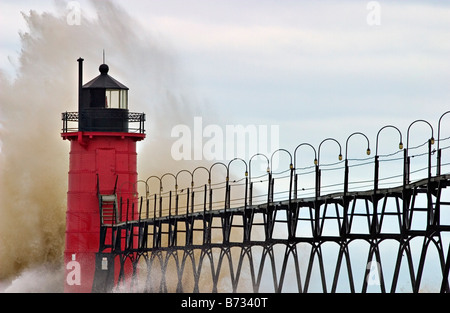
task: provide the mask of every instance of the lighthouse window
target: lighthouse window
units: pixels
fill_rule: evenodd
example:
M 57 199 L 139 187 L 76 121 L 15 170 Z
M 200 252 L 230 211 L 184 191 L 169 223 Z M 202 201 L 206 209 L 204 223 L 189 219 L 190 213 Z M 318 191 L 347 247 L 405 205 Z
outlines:
M 120 90 L 120 102 L 119 107 L 122 109 L 127 109 L 128 107 L 128 91 L 126 90 Z
M 106 100 L 105 107 L 108 108 L 114 108 L 127 109 L 127 90 L 120 90 L 108 89 L 107 88 L 106 93 L 105 102 Z

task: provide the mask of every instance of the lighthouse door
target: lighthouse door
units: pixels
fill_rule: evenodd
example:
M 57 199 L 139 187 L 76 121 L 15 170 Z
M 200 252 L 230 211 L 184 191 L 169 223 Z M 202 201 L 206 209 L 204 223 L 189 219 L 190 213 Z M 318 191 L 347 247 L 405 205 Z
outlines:
M 99 188 L 101 194 L 112 194 L 114 190 L 116 179 L 116 149 L 96 149 L 96 165 L 99 181 Z

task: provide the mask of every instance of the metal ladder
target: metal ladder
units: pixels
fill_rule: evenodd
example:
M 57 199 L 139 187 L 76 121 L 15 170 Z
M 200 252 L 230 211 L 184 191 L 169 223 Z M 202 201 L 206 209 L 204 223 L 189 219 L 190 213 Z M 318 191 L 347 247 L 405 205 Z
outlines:
M 101 218 L 101 226 L 112 226 L 118 223 L 119 221 L 119 217 L 117 208 L 118 208 L 117 202 L 117 198 L 116 194 L 109 195 L 105 195 L 99 194 L 99 203 Z
M 99 207 L 101 222 L 101 226 L 111 227 L 118 224 L 120 219 L 118 212 L 118 207 L 116 191 L 118 179 L 117 175 L 116 178 L 113 192 L 109 194 L 100 194 L 100 185 L 99 176 L 97 173 L 97 193 L 99 201 Z

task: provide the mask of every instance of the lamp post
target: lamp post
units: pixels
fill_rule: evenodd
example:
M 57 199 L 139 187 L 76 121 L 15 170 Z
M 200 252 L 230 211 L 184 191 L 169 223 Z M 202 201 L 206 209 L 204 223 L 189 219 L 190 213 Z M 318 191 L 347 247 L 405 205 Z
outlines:
M 350 138 L 355 135 L 360 135 L 364 137 L 367 141 L 368 146 L 366 151 L 367 155 L 370 155 L 371 152 L 370 147 L 370 143 L 368 137 L 364 134 L 360 132 L 356 132 L 354 133 L 353 133 L 348 137 L 346 141 L 345 154 L 345 166 L 344 185 L 344 197 L 347 195 L 348 191 L 349 168 L 348 163 L 348 156 L 347 158 L 348 152 L 348 143 Z
M 439 117 L 438 128 L 438 134 L 437 153 L 437 170 L 436 174 L 438 177 L 441 173 L 441 152 L 442 152 L 440 148 L 440 133 L 441 121 L 444 116 L 449 113 L 450 113 L 450 111 L 448 111 L 441 115 L 440 119 Z
M 336 139 L 332 138 L 326 138 L 319 144 L 318 153 L 317 163 L 316 170 L 316 194 L 315 192 L 316 200 L 320 195 L 321 176 L 320 163 L 320 149 L 323 143 L 327 141 L 333 141 L 337 143 L 339 147 L 340 150 L 338 158 L 340 162 L 341 160 L 342 162 L 342 148 L 340 144 Z
M 308 146 L 312 148 L 314 152 L 314 164 L 317 169 L 318 165 L 317 154 L 316 150 L 311 144 L 307 143 L 302 143 L 295 148 L 294 153 L 294 199 L 297 199 L 297 193 L 298 177 L 296 173 L 297 166 L 296 165 L 296 157 L 297 149 L 304 145 Z
M 145 180 L 139 180 L 134 183 L 134 187 L 136 194 L 136 198 L 138 194 L 138 184 L 140 183 L 144 183 L 145 185 L 145 195 L 146 202 L 149 195 L 149 187 Z M 143 200 L 141 195 L 140 207 L 139 210 L 139 214 L 138 218 L 139 222 L 140 222 L 142 215 L 142 204 Z M 146 217 L 148 220 L 148 210 L 147 211 Z M 146 208 L 148 209 L 148 207 Z
M 145 181 L 148 186 L 148 184 L 149 180 L 153 178 L 158 180 L 159 182 L 159 197 L 161 200 L 162 183 L 161 178 L 157 176 L 153 175 L 153 176 L 148 177 L 146 181 Z M 157 197 L 155 192 L 155 196 L 154 213 L 154 218 L 156 218 L 156 205 Z M 149 191 L 150 193 L 150 188 Z
M 434 143 L 433 128 L 430 123 L 424 120 L 420 119 L 412 122 L 409 126 L 407 130 L 407 146 L 404 152 L 404 167 L 403 190 L 403 223 L 402 227 L 404 231 L 411 228 L 411 217 L 413 217 L 409 215 L 409 203 L 411 195 L 411 191 L 405 187 L 410 183 L 410 158 L 408 154 L 409 150 L 409 133 L 411 128 L 415 123 L 420 122 L 426 123 L 431 129 L 431 137 L 428 141 L 428 151 L 429 149 L 428 158 L 428 179 L 431 180 L 431 147 Z M 427 209 L 427 225 L 429 225 L 431 212 Z M 428 188 L 430 188 L 430 183 L 428 183 Z
M 388 128 L 393 128 L 397 130 L 399 134 L 400 137 L 399 148 L 401 151 L 403 148 L 402 135 L 400 130 L 396 127 L 392 125 L 386 125 L 379 130 L 376 137 L 376 144 L 375 163 L 374 182 L 374 195 L 378 189 L 379 171 L 379 163 L 378 146 L 378 142 L 379 136 L 382 130 Z
M 208 182 L 210 197 L 210 202 L 212 197 L 211 180 L 211 174 L 209 170 L 206 167 L 200 166 L 196 168 L 195 168 L 192 173 L 193 180 L 194 180 L 194 176 L 196 171 L 200 169 L 206 170 L 206 171 L 208 174 Z M 206 185 L 205 184 L 204 195 L 204 202 L 203 209 L 204 213 L 206 212 L 207 202 L 207 193 L 208 193 Z
M 431 137 L 428 141 L 429 152 L 428 159 L 428 178 L 431 178 L 431 147 L 434 143 L 434 139 L 433 134 L 434 131 L 432 126 L 428 121 L 421 119 L 412 122 L 409 126 L 407 130 L 407 147 L 404 154 L 404 185 L 409 184 L 410 182 L 410 158 L 408 154 L 409 146 L 409 133 L 412 125 L 418 122 L 422 122 L 427 124 L 430 127 L 431 131 Z
M 371 152 L 370 147 L 370 143 L 368 137 L 364 134 L 360 132 L 355 132 L 348 136 L 348 137 L 346 141 L 345 152 L 345 163 L 344 180 L 344 184 L 343 207 L 344 207 L 343 214 L 343 222 L 340 231 L 341 236 L 343 236 L 347 234 L 349 230 L 348 223 L 348 206 L 349 202 L 347 198 L 348 188 L 349 175 L 348 156 L 348 146 L 349 140 L 352 136 L 356 135 L 360 135 L 364 137 L 367 141 L 367 148 L 366 152 L 369 156 Z
M 171 173 L 165 173 L 161 178 L 161 192 L 163 191 L 162 182 L 165 176 L 170 176 L 174 178 L 175 182 L 175 200 L 176 198 L 175 207 L 175 215 L 178 215 L 178 204 L 177 183 L 177 179 L 175 175 Z M 170 217 L 172 213 L 171 210 L 172 195 L 172 191 L 170 189 L 169 194 L 169 217 Z
M 213 164 L 212 164 L 209 170 L 210 174 L 211 175 L 212 175 L 212 171 L 215 166 L 220 165 L 224 166 L 226 170 L 227 175 L 226 178 L 226 186 L 225 198 L 225 202 L 224 206 L 226 211 L 226 205 L 228 185 L 228 179 L 229 181 L 228 173 L 228 169 L 227 165 L 221 162 L 217 162 Z M 212 192 L 210 195 L 210 211 L 212 208 Z M 209 180 L 212 181 L 212 177 L 211 176 Z
M 376 137 L 375 163 L 374 170 L 374 188 L 372 201 L 373 205 L 373 217 L 370 232 L 373 236 L 379 232 L 378 213 L 378 204 L 379 196 L 377 196 L 378 185 L 379 177 L 379 161 L 378 148 L 379 136 L 382 130 L 389 128 L 394 128 L 399 134 L 400 139 L 399 144 L 399 150 L 403 149 L 402 135 L 400 130 L 396 127 L 392 125 L 386 125 L 379 130 Z
M 270 166 L 270 162 L 267 156 L 261 153 L 257 153 L 250 158 L 249 163 L 249 183 L 250 181 L 249 188 L 249 205 L 252 206 L 253 194 L 253 185 L 251 173 L 251 163 L 253 158 L 259 156 L 261 156 L 265 158 L 267 162 L 267 169 L 266 171 L 268 175 L 270 176 Z M 269 176 L 269 180 L 270 180 L 270 178 Z
M 274 176 L 272 175 L 273 167 L 273 157 L 275 154 L 276 153 L 280 152 L 284 152 L 288 154 L 290 158 L 290 163 L 289 167 L 290 171 L 290 175 L 289 194 L 289 203 L 291 202 L 291 198 L 292 194 L 291 195 L 292 190 L 293 172 L 293 168 L 294 168 L 292 160 L 292 156 L 290 152 L 288 150 L 284 149 L 276 149 L 272 154 L 270 159 L 271 163 L 271 176 Z M 269 186 L 271 186 L 269 190 L 270 200 L 272 200 L 268 202 L 274 201 L 273 200 L 274 186 L 273 177 L 271 182 Z
M 191 188 L 193 189 L 193 185 L 194 185 L 193 179 L 193 175 L 190 171 L 186 170 L 181 170 L 175 175 L 176 179 L 176 189 L 178 189 L 178 177 L 181 173 L 185 172 L 191 175 Z M 186 215 L 190 214 L 189 213 L 189 207 L 190 193 L 190 189 L 188 186 L 187 190 L 187 194 L 186 209 Z M 193 194 L 192 195 L 192 200 L 191 198 L 192 204 L 192 214 L 193 212 Z M 193 190 L 192 189 L 192 194 L 193 192 Z
M 229 180 L 229 170 L 232 162 L 238 160 L 242 161 L 245 165 L 245 187 L 244 204 L 244 208 L 248 207 L 247 206 L 247 198 L 248 180 L 248 167 L 246 161 L 241 158 L 234 158 L 228 163 L 227 172 L 227 183 Z M 228 191 L 228 207 L 230 207 L 231 196 L 231 192 L 229 189 Z M 231 188 L 229 187 L 229 185 L 227 189 Z

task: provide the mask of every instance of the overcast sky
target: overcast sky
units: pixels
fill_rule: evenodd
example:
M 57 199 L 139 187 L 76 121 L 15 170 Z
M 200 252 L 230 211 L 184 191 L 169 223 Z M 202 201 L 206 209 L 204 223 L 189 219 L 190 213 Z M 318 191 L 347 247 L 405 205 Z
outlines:
M 186 78 L 185 84 L 199 102 L 215 108 L 222 119 L 219 123 L 235 124 L 278 125 L 280 132 L 280 146 L 292 149 L 300 142 L 309 141 L 316 146 L 324 138 L 332 136 L 343 142 L 352 131 L 363 131 L 373 138 L 379 128 L 387 124 L 395 124 L 403 130 L 414 120 L 422 117 L 436 126 L 439 116 L 450 108 L 450 1 L 375 1 L 375 6 L 368 1 L 214 0 L 128 0 L 118 3 L 143 27 L 142 32 L 148 32 L 166 41 Z M 0 0 L 0 66 L 12 77 L 20 45 L 19 31 L 27 30 L 20 12 L 27 12 L 31 9 L 39 12 L 55 10 L 55 3 L 49 0 L 31 1 Z M 96 16 L 89 1 L 80 0 L 82 14 Z M 193 117 L 187 117 L 187 123 L 192 123 Z M 215 123 L 214 118 L 209 118 L 207 123 Z

